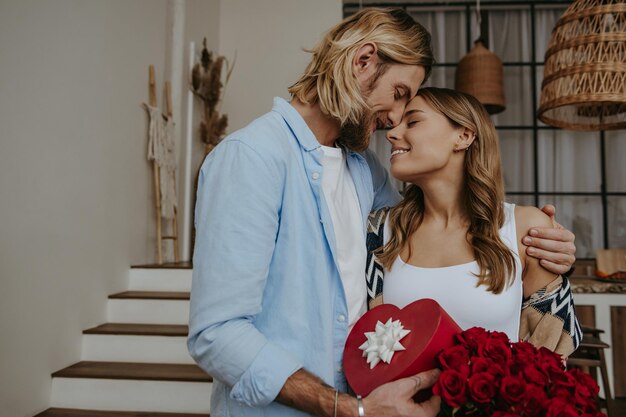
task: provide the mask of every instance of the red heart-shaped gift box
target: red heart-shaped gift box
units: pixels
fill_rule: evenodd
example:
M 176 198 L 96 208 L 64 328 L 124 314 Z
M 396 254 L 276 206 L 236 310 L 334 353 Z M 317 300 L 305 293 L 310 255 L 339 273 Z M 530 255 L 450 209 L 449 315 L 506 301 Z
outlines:
M 378 386 L 437 367 L 436 356 L 441 350 L 454 345 L 455 335 L 461 333 L 461 329 L 440 305 L 432 299 L 422 299 L 414 302 L 401 309 L 391 304 L 384 304 L 376 307 L 364 314 L 354 325 L 348 337 L 344 350 L 343 363 L 345 375 L 350 386 L 355 393 L 365 397 Z M 371 369 L 360 347 L 363 343 L 367 341 L 366 332 L 374 332 L 377 322 L 387 323 L 390 318 L 394 321 L 399 320 L 404 328 L 411 331 L 399 341 L 406 350 L 396 351 L 389 364 L 381 361 Z

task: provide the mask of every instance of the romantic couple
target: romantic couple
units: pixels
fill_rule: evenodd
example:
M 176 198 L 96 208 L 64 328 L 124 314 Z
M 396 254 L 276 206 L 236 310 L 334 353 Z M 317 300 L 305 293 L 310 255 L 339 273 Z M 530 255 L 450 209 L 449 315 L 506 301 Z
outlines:
M 196 232 L 188 349 L 200 367 L 213 376 L 211 416 L 435 416 L 440 408 L 438 396 L 419 404 L 411 399 L 417 391 L 433 386 L 439 373 L 435 370 L 382 385 L 362 400 L 350 394 L 342 369 L 343 348 L 351 326 L 369 307 L 385 302 L 403 306 L 419 298 L 433 298 L 443 306 L 462 328 L 477 326 L 504 332 L 514 341 L 524 339 L 567 355 L 577 346 L 579 336 L 567 280 L 561 277 L 574 264 L 574 237 L 538 209 L 505 203 L 497 134 L 486 110 L 471 96 L 447 89 L 419 88 L 428 77 L 434 60 L 429 33 L 403 10 L 367 8 L 335 25 L 312 51 L 312 59 L 301 78 L 289 88 L 291 102 L 276 97 L 272 111 L 226 138 L 206 159 L 200 172 L 195 220 Z M 402 199 L 374 154 L 366 148 L 372 131 L 390 126 L 387 137 L 391 144 L 391 175 L 410 184 Z M 565 299 L 566 311 L 552 311 L 545 301 L 557 296 Z M 543 209 L 552 217 L 553 207 Z

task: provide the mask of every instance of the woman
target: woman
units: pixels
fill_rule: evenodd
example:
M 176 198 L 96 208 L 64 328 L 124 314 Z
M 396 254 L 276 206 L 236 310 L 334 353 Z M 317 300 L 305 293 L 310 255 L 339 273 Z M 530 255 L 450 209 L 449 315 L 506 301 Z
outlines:
M 368 238 L 368 285 L 371 308 L 383 301 L 402 307 L 417 299 L 432 298 L 439 302 L 463 329 L 477 326 L 506 333 L 512 341 L 527 340 L 538 346 L 545 346 L 567 357 L 580 342 L 580 329 L 574 315 L 572 299 L 567 281 L 542 268 L 537 259 L 526 255 L 526 248 L 521 240 L 531 226 L 552 227 L 551 219 L 538 209 L 504 203 L 504 190 L 497 134 L 494 126 L 484 107 L 473 97 L 453 90 L 428 87 L 420 90 L 417 95 L 407 106 L 401 123 L 388 133 L 387 138 L 392 144 L 390 173 L 396 178 L 410 184 L 401 203 L 392 209 L 383 209 L 371 214 Z M 378 278 L 382 269 L 385 281 Z

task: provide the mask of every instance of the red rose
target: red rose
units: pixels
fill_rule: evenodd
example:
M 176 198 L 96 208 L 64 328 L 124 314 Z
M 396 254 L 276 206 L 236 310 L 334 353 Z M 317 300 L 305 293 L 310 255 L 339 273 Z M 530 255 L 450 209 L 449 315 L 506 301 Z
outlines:
M 457 345 L 444 350 L 439 356 L 439 360 L 441 364 L 443 370 L 452 369 L 456 370 L 460 372 L 465 375 L 469 375 L 469 351 L 462 345 Z
M 599 390 L 598 386 L 591 376 L 577 369 L 573 369 L 568 372 L 570 375 L 576 382 L 574 390 L 574 399 L 576 407 L 582 410 L 594 411 L 597 407 L 596 400 Z
M 493 361 L 488 358 L 478 356 L 471 359 L 471 370 L 472 374 L 483 372 L 487 372 L 493 365 Z
M 511 344 L 511 349 L 515 355 L 520 356 L 525 356 L 530 358 L 534 358 L 538 352 L 536 346 L 531 343 L 522 341 L 520 342 L 516 342 Z
M 512 344 L 512 350 L 515 358 L 520 361 L 529 363 L 534 361 L 537 354 L 537 350 L 533 344 L 526 342 L 522 341 L 518 342 Z
M 540 416 L 545 416 L 549 402 L 544 389 L 533 385 L 528 385 L 526 389 L 525 397 L 522 403 L 522 409 L 523 415 L 531 417 Z
M 543 362 L 551 362 L 557 367 L 564 369 L 562 358 L 559 354 L 552 351 L 544 347 L 540 347 L 537 353 L 540 358 Z
M 580 372 L 580 379 L 577 378 L 577 384 L 575 389 L 574 400 L 578 408 L 589 413 L 598 411 L 598 398 L 599 388 L 597 384 L 591 376 L 576 369 L 573 370 Z
M 479 346 L 485 341 L 488 335 L 487 331 L 483 328 L 479 327 L 473 327 L 466 330 L 456 336 L 457 340 L 463 345 L 472 351 L 477 351 Z
M 573 405 L 567 401 L 560 398 L 556 398 L 551 400 L 546 417 L 578 417 L 579 415 L 577 411 Z
M 466 385 L 466 377 L 454 370 L 446 370 L 441 373 L 439 378 L 433 389 L 433 393 L 442 398 L 443 402 L 453 407 L 460 407 L 467 402 Z
M 506 334 L 506 333 L 501 332 L 497 331 L 492 331 L 490 332 L 489 333 L 489 338 L 491 339 L 495 339 L 499 340 L 508 345 L 510 342 L 510 340 Z
M 484 372 L 470 376 L 468 383 L 468 389 L 471 397 L 477 404 L 486 404 L 490 403 L 496 392 L 495 378 L 489 373 Z
M 519 414 L 515 413 L 511 411 L 495 411 L 492 415 L 491 413 L 491 417 L 519 417 Z
M 565 397 L 569 399 L 574 397 L 576 388 L 577 382 L 575 378 L 571 373 L 567 372 L 562 373 L 553 377 L 552 385 L 550 389 L 550 395 L 555 396 Z
M 549 380 L 549 377 L 547 372 L 541 368 L 536 366 L 532 363 L 528 363 L 522 369 L 522 374 L 525 380 L 528 382 L 536 385 L 542 387 L 546 386 Z
M 565 369 L 560 355 L 557 354 L 544 347 L 542 347 L 538 350 L 537 361 L 542 369 L 547 372 L 550 378 L 553 379 L 557 378 L 565 372 Z
M 505 376 L 501 382 L 500 390 L 500 394 L 503 399 L 510 404 L 516 404 L 522 401 L 525 395 L 526 387 L 526 383 L 522 378 L 514 376 Z
M 509 374 L 509 370 L 507 365 L 502 366 L 498 364 L 493 363 L 492 365 L 486 372 L 492 375 L 498 381 L 504 377 L 504 376 Z
M 483 345 L 479 347 L 479 354 L 482 356 L 488 357 L 494 360 L 495 363 L 506 367 L 507 364 L 511 358 L 512 354 L 510 346 L 505 342 L 498 338 L 490 338 L 485 341 Z
M 591 396 L 597 396 L 599 393 L 599 387 L 595 380 L 588 374 L 578 369 L 575 368 L 568 371 L 576 380 L 578 384 L 584 386 L 589 391 Z

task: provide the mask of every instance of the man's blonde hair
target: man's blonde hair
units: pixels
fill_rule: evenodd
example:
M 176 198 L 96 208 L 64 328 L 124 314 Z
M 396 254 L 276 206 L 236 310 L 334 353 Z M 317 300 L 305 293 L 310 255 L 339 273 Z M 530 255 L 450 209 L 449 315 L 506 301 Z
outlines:
M 318 103 L 323 113 L 340 121 L 342 125 L 348 122 L 358 124 L 369 110 L 363 93 L 360 89 L 356 78 L 352 71 L 352 63 L 355 55 L 362 45 L 369 42 L 376 44 L 378 57 L 383 66 L 375 75 L 380 77 L 390 63 L 424 66 L 427 79 L 434 60 L 431 45 L 431 37 L 427 30 L 412 19 L 404 10 L 396 8 L 367 8 L 343 20 L 331 29 L 317 46 L 308 52 L 313 54 L 312 59 L 301 78 L 289 88 L 290 95 L 304 103 Z

